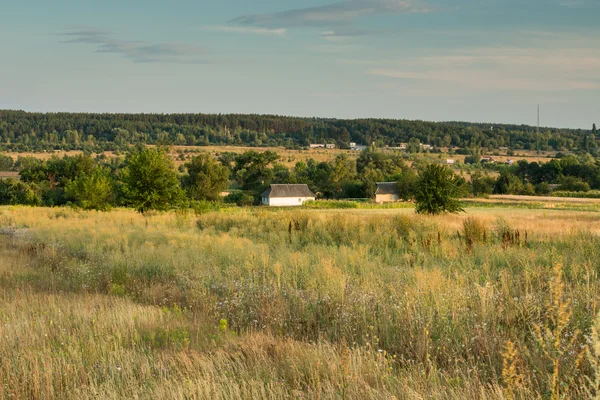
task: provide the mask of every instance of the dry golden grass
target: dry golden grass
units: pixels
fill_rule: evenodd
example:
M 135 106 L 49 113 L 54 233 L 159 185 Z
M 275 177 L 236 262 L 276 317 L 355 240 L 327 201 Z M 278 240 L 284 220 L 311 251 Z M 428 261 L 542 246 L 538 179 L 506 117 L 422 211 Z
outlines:
M 0 211 L 0 354 L 0 398 L 150 398 L 183 399 L 233 398 L 462 399 L 544 398 L 553 391 L 566 398 L 583 399 L 595 394 L 592 381 L 597 367 L 585 360 L 586 340 L 600 306 L 600 212 L 511 208 L 469 208 L 466 214 L 437 217 L 416 216 L 410 209 L 296 210 L 239 209 L 196 215 L 183 212 L 141 215 L 125 209 L 106 213 L 44 208 L 2 207 Z M 552 344 L 552 331 L 566 340 Z M 591 361 L 598 347 L 589 347 Z

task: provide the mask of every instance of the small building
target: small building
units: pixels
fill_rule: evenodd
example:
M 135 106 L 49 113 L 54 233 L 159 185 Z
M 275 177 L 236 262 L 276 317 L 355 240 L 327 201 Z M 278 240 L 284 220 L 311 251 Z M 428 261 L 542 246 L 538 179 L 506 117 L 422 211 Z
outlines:
M 493 157 L 491 156 L 482 156 L 480 162 L 483 163 L 494 163 L 495 161 Z
M 265 192 L 261 194 L 261 201 L 263 205 L 276 207 L 299 206 L 303 205 L 304 202 L 309 201 L 314 201 L 316 197 L 314 193 L 310 191 L 307 184 L 272 184 Z
M 362 151 L 367 149 L 369 147 L 365 145 L 356 145 L 352 147 L 352 150 L 355 151 Z
M 400 195 L 397 184 L 396 182 L 377 182 L 377 189 L 375 195 L 375 202 L 380 204 L 390 202 L 395 202 L 400 200 Z
M 420 144 L 421 149 L 424 151 L 432 150 L 433 148 L 433 146 L 428 144 Z
M 335 149 L 336 147 L 336 145 L 334 144 L 327 144 L 324 146 L 328 149 Z
M 455 165 L 456 163 L 457 162 L 453 159 L 447 159 L 446 162 L 447 165 Z
M 312 149 L 325 148 L 325 144 L 310 144 L 310 148 Z
M 0 171 L 0 180 L 3 180 L 11 178 L 13 179 L 20 180 L 20 176 L 18 172 L 8 171 Z

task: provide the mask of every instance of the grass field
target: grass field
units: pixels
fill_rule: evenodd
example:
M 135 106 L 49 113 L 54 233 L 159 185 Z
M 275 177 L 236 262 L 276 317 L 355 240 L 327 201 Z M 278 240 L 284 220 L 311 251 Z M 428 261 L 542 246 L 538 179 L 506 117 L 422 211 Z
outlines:
M 172 146 L 171 155 L 178 165 L 184 162 L 178 157 L 181 152 L 186 153 L 186 156 L 192 156 L 194 151 L 203 152 L 207 152 L 215 157 L 224 152 L 230 152 L 239 154 L 248 151 L 256 151 L 260 152 L 271 151 L 277 152 L 281 157 L 279 162 L 288 167 L 294 166 L 297 162 L 312 159 L 318 162 L 333 160 L 338 154 L 345 154 L 352 158 L 357 158 L 360 154 L 360 152 L 348 150 L 332 149 L 291 150 L 281 147 L 252 147 L 230 146 Z M 537 154 L 536 152 L 523 150 L 512 156 L 501 155 L 493 157 L 499 162 L 502 163 L 510 159 L 516 161 L 521 160 L 542 163 L 550 161 L 555 153 L 549 153 Z M 6 153 L 16 160 L 19 156 L 28 157 L 34 157 L 45 160 L 49 159 L 53 156 L 62 157 L 66 155 L 72 156 L 83 153 L 80 151 L 54 151 L 52 152 L 14 152 Z M 441 159 L 443 160 L 450 159 L 454 159 L 463 163 L 466 155 L 431 154 L 427 157 L 433 160 Z M 113 152 L 104 152 L 105 156 L 110 158 L 118 156 Z
M 500 399 L 519 398 L 596 399 L 600 382 L 600 339 L 593 329 L 599 310 L 600 290 L 600 214 L 597 210 L 517 208 L 496 204 L 467 208 L 466 214 L 436 217 L 417 216 L 412 209 L 297 210 L 233 209 L 196 215 L 185 212 L 141 215 L 125 209 L 104 213 L 65 209 L 0 207 L 0 398 L 47 399 L 137 398 L 192 399 L 318 398 L 327 399 Z

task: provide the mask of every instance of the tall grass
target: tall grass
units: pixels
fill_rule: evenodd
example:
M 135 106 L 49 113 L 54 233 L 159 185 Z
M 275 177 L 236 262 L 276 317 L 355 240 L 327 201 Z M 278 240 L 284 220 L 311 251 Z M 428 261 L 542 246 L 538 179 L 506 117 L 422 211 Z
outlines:
M 580 220 L 596 221 L 595 214 L 551 214 L 531 209 L 528 220 L 517 214 L 499 221 L 482 209 L 476 216 L 424 217 L 397 210 L 283 211 L 261 210 L 207 211 L 199 214 L 169 213 L 142 216 L 126 210 L 103 213 L 51 209 L 1 208 L 0 213 L 0 286 L 4 291 L 0 321 L 9 321 L 10 331 L 0 328 L 0 334 L 12 338 L 0 348 L 0 393 L 25 398 L 67 398 L 139 396 L 173 398 L 267 398 L 302 396 L 330 398 L 407 398 L 506 397 L 541 398 L 554 391 L 553 364 L 559 358 L 559 395 L 565 398 L 586 398 L 587 378 L 593 379 L 593 366 L 584 355 L 600 297 L 599 237 L 580 228 Z M 558 322 L 552 315 L 558 297 L 568 305 L 568 319 L 560 327 L 567 341 L 554 348 L 545 329 L 556 335 Z M 521 232 L 519 240 L 506 241 L 506 232 Z M 551 224 L 565 224 L 560 235 L 547 228 Z M 560 294 L 556 288 L 556 265 L 560 265 Z M 46 339 L 57 320 L 62 330 Z M 5 383 L 15 379 L 23 384 L 17 390 Z M 21 335 L 30 346 L 15 346 Z

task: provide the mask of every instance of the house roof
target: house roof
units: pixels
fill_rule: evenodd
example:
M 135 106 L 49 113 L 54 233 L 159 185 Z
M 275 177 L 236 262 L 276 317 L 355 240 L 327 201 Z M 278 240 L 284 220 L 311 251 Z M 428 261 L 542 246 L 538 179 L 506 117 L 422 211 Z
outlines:
M 311 192 L 307 184 L 272 184 L 271 187 L 261 194 L 261 197 L 277 198 L 298 197 L 315 197 L 315 194 Z
M 4 179 L 9 178 L 19 179 L 20 177 L 19 173 L 18 172 L 8 171 L 0 171 L 0 179 Z
M 378 182 L 377 185 L 376 195 L 380 195 L 399 194 L 399 191 L 396 182 Z

